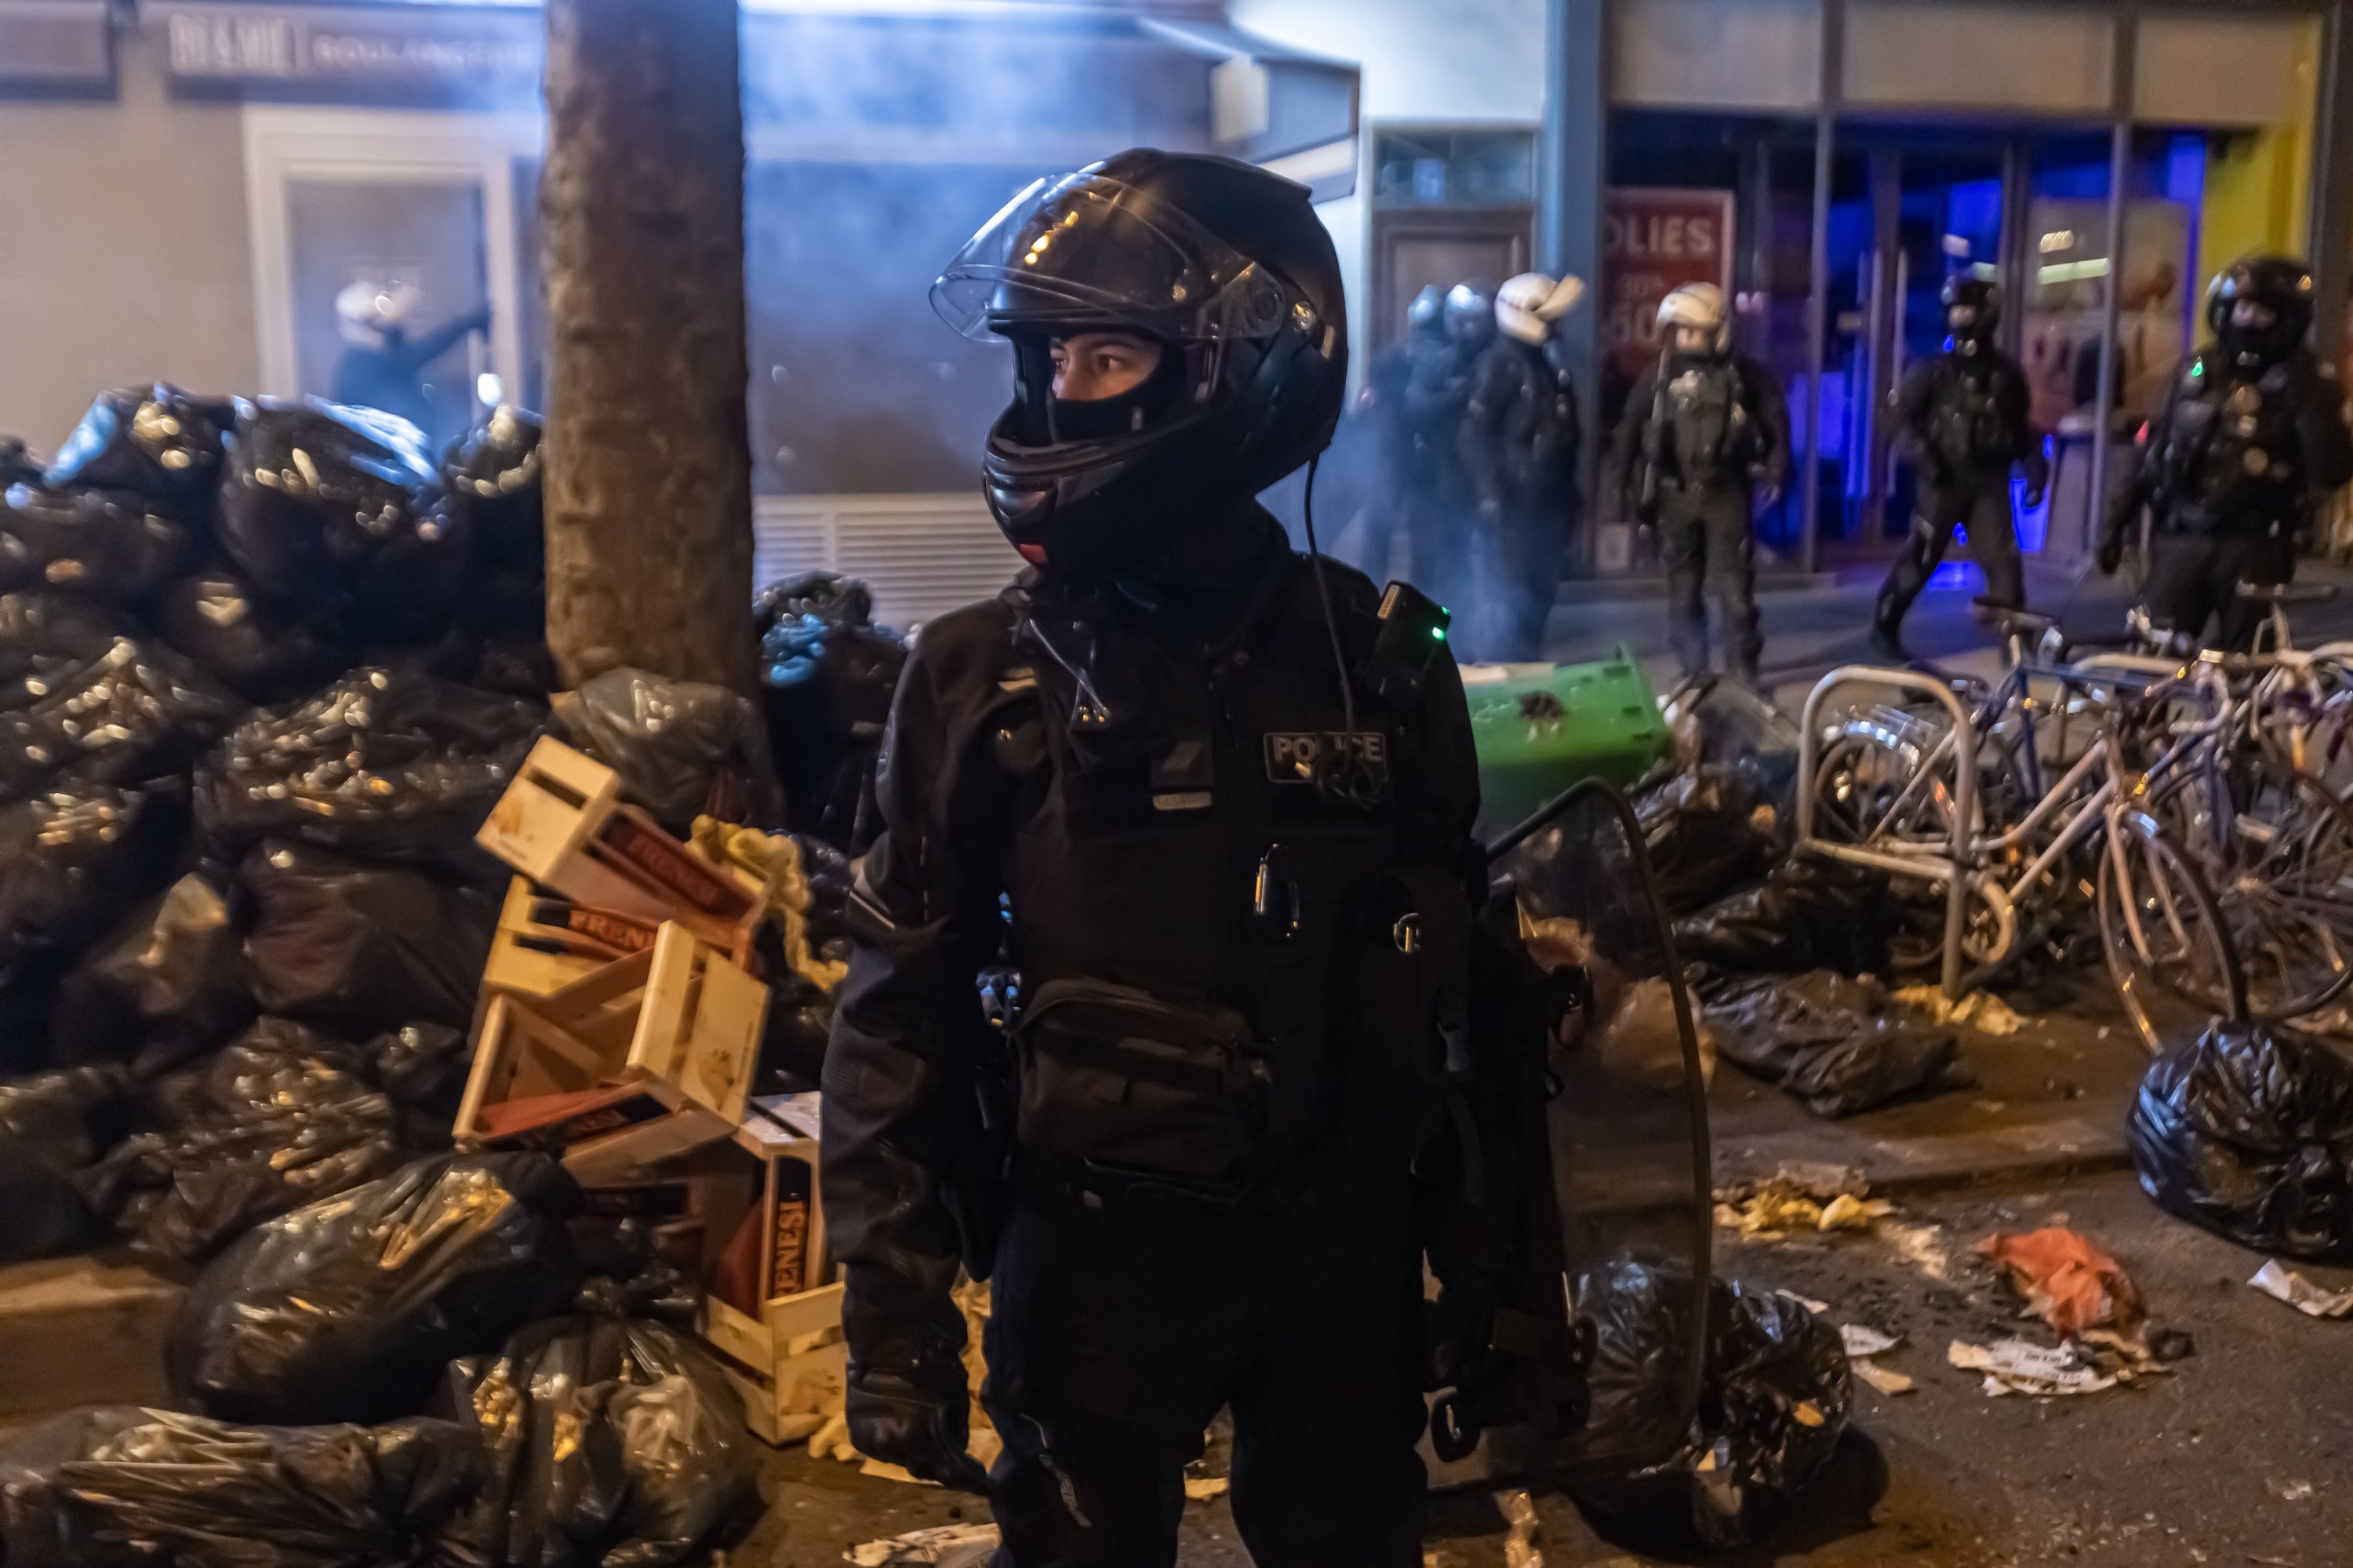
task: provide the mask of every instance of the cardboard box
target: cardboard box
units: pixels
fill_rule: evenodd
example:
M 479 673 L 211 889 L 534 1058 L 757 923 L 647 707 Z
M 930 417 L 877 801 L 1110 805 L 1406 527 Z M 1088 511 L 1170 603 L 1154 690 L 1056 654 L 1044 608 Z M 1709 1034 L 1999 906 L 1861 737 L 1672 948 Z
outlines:
M 529 997 L 544 997 L 628 955 L 651 948 L 659 925 L 636 916 L 592 907 L 542 890 L 522 875 L 512 877 L 503 903 L 483 976 L 484 998 L 475 1021 L 478 1032 L 491 992 L 507 991 Z

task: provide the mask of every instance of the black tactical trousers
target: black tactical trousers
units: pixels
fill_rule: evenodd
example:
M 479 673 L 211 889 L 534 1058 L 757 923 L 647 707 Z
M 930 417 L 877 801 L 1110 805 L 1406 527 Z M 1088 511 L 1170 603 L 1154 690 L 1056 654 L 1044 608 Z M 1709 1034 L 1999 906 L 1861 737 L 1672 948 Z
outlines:
M 1943 559 L 1957 526 L 1966 530 L 1971 555 L 1986 577 L 1986 599 L 2006 608 L 2025 609 L 2022 565 L 2016 535 L 2008 470 L 1997 474 L 1960 475 L 1946 484 L 1923 484 L 1910 535 L 1900 548 L 1878 601 L 1874 621 L 1879 630 L 1893 637 L 1909 609 Z
M 1749 493 L 1746 486 L 1690 487 L 1669 483 L 1659 487 L 1657 524 L 1675 651 L 1686 674 L 1702 673 L 1709 667 L 1707 622 L 1703 590 L 1713 594 L 1718 605 L 1724 643 L 1730 671 L 1753 679 L 1763 644 L 1755 595 L 1754 540 Z
M 1235 1430 L 1230 1501 L 1242 1541 L 1261 1568 L 1419 1568 L 1426 1479 L 1414 1446 L 1423 1423 L 1420 1276 L 1402 1183 L 1394 1194 L 1362 1188 L 1241 1214 L 1134 1204 L 1092 1209 L 1074 1200 L 1019 1202 L 1009 1217 L 993 1274 L 985 1406 L 1005 1443 L 991 1489 L 1003 1539 L 997 1568 L 1174 1568 L 1186 1464 L 1200 1456 L 1206 1425 L 1229 1405 Z
M 2220 621 L 2212 646 L 2229 652 L 2248 652 L 2267 610 L 2261 603 L 2238 599 L 2236 589 L 2241 581 L 2269 586 L 2292 581 L 2297 558 L 2293 538 L 2259 535 L 2156 535 L 2151 543 L 2151 560 L 2141 599 L 2153 625 L 2203 644 L 2209 623 Z

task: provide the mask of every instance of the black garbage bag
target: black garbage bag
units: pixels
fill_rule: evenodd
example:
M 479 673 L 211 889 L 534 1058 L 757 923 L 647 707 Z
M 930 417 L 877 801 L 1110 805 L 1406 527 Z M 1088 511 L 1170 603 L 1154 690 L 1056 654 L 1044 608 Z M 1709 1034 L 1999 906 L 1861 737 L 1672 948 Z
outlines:
M 414 672 L 359 669 L 304 703 L 255 716 L 236 727 L 201 766 L 196 782 L 198 821 L 216 853 L 236 860 L 264 837 L 286 838 L 364 857 L 416 860 L 450 857 L 474 864 L 473 835 L 504 791 L 544 723 L 544 712 L 525 701 L 459 686 Z
M 1752 775 L 1738 768 L 1709 763 L 1669 777 L 1640 793 L 1633 801 L 1645 838 L 1654 878 L 1670 917 L 1691 914 L 1765 876 L 1781 857 L 1783 847 L 1777 812 L 1761 800 Z
M 561 1310 L 579 1283 L 566 1223 L 581 1203 L 577 1185 L 551 1158 L 529 1152 L 432 1158 L 413 1162 L 394 1175 L 284 1215 L 252 1231 L 207 1266 L 182 1307 L 167 1357 L 174 1387 L 201 1412 L 221 1418 L 278 1424 L 388 1420 L 417 1412 L 433 1394 L 452 1358 L 488 1352 L 524 1324 Z
M 416 1155 L 448 1146 L 448 1077 L 462 1070 L 464 1042 L 459 1032 L 429 1024 L 393 1032 L 360 1047 L 328 1039 L 283 1019 L 262 1019 L 237 1041 L 201 1064 L 162 1075 L 147 1090 L 147 1128 L 116 1143 L 79 1181 L 83 1194 L 142 1254 L 177 1264 L 196 1263 L 265 1220 L 390 1174 Z
M 1716 1279 L 1709 1292 L 1706 1372 L 1699 1415 L 1683 1447 L 1669 1459 L 1625 1477 L 1578 1481 L 1571 1489 L 1580 1504 L 1650 1538 L 1687 1534 L 1707 1549 L 1749 1545 L 1764 1535 L 1823 1467 L 1837 1447 L 1852 1409 L 1852 1384 L 1840 1330 L 1788 1297 Z M 1598 1406 L 1605 1385 L 1642 1379 L 1661 1346 L 1679 1341 L 1662 1331 L 1661 1315 L 1683 1292 L 1661 1292 L 1638 1267 L 1602 1294 L 1598 1350 L 1592 1372 Z
M 747 699 L 719 686 L 675 680 L 625 666 L 599 674 L 555 700 L 554 716 L 571 742 L 619 773 L 625 793 L 680 837 L 688 834 L 697 815 L 712 814 L 732 821 L 755 821 L 765 802 L 768 769 L 760 755 L 760 716 Z
M 487 564 L 521 567 L 543 576 L 544 559 L 543 458 L 543 425 L 537 416 L 510 405 L 501 405 L 480 426 L 452 444 L 441 459 L 440 474 L 452 511 L 464 516 L 472 526 L 480 558 Z
M 281 703 L 317 688 L 351 665 L 349 652 L 318 620 L 287 613 L 262 600 L 247 582 L 229 571 L 214 567 L 182 578 L 165 588 L 154 610 L 154 627 L 164 640 L 213 677 L 249 702 L 259 704 Z
M 38 481 L 46 465 L 32 452 L 21 438 L 0 435 L 0 491 L 19 482 Z
M 43 475 L 47 485 L 126 491 L 168 505 L 178 515 L 199 522 L 210 514 L 217 488 L 227 438 L 237 416 L 233 399 L 196 397 L 164 383 L 111 391 L 99 396 Z
M 446 628 L 462 589 L 470 564 L 469 535 L 462 518 L 442 507 L 438 474 L 415 428 L 391 415 L 313 401 L 240 403 L 221 484 L 220 540 L 237 570 L 267 596 L 309 609 L 334 606 L 340 625 L 357 641 L 430 637 Z
M 863 584 L 828 573 L 814 573 L 770 586 L 755 602 L 755 621 L 761 632 L 763 698 L 771 750 L 786 792 L 790 825 L 797 832 L 818 834 L 860 853 L 876 830 L 872 799 L 874 765 L 895 687 L 907 658 L 904 643 L 894 632 L 872 625 L 871 596 Z
M 1829 860 L 1800 857 L 1778 865 L 1763 883 L 1674 921 L 1673 934 L 1679 957 L 1737 971 L 1788 973 L 1823 967 L 1849 974 L 1883 973 L 1890 967 L 1890 937 L 1902 930 L 1909 916 L 1882 874 Z
M 1704 1020 L 1715 1031 L 1724 1057 L 1796 1097 L 1814 1114 L 1831 1118 L 1852 1115 L 1895 1099 L 1967 1086 L 1976 1080 L 1959 1055 L 1958 1034 L 1894 1002 L 1880 980 L 1817 970 L 1792 977 L 1712 977 L 1697 987 Z
M 0 504 L 0 593 L 14 593 L 46 587 L 45 563 L 33 546 L 8 527 L 8 515 L 4 504 Z
M 2217 1022 L 2197 1041 L 2177 1048 L 2152 1064 L 2136 1099 L 2126 1128 L 2128 1147 L 2144 1190 L 2167 1212 L 2253 1249 L 2326 1263 L 2353 1264 L 2353 1065 L 2320 1041 L 2263 1025 Z
M 134 1407 L 104 1407 L 69 1412 L 16 1435 L 0 1451 L 0 1559 L 14 1568 L 474 1568 L 452 1530 L 469 1520 L 484 1480 L 484 1455 L 478 1436 L 466 1424 L 415 1418 L 381 1426 L 237 1427 L 193 1415 Z
M 129 1092 L 128 1077 L 118 1066 L 95 1065 L 0 1080 L 0 1265 L 80 1250 L 103 1238 L 104 1224 L 84 1202 L 73 1178 L 96 1159 L 100 1142 L 118 1122 Z
M 304 844 L 270 840 L 258 846 L 238 864 L 237 880 L 252 901 L 252 923 L 245 943 L 254 995 L 262 1009 L 355 1038 L 418 1020 L 465 1028 L 470 1022 L 498 913 L 488 886 L 403 866 L 354 861 Z
M 16 800 L 69 780 L 84 784 L 130 785 L 184 774 L 246 710 L 246 705 L 161 643 L 117 638 L 99 656 L 43 680 L 45 693 L 30 703 L 0 712 L 0 801 Z
M 0 506 L 0 529 L 16 539 L 32 564 L 29 569 L 46 587 L 86 594 L 117 604 L 140 604 L 192 565 L 202 550 L 202 536 L 191 524 L 161 509 L 161 503 L 131 493 L 19 484 L 9 487 Z M 29 568 L 21 557 L 9 575 L 26 576 Z
M 742 1402 L 715 1361 L 683 1334 L 655 1321 L 599 1312 L 531 1325 L 514 1336 L 500 1353 L 454 1363 L 438 1412 L 478 1423 L 492 1476 L 480 1504 L 480 1540 L 484 1557 L 511 1563 L 652 1568 L 687 1562 L 756 1509 L 760 1449 L 745 1430 Z
M 69 959 L 86 949 L 146 897 L 172 880 L 187 821 L 185 789 L 174 779 L 131 789 L 79 785 L 49 790 L 0 807 L 0 989 L 47 961 Z
M 0 711 L 27 706 L 47 694 L 53 683 L 78 668 L 100 657 L 113 645 L 124 627 L 115 613 L 84 596 L 49 591 L 0 593 Z
M 53 1049 L 59 1062 L 113 1060 L 130 1064 L 135 1075 L 145 1079 L 213 1049 L 252 1021 L 255 1012 L 238 930 L 227 902 L 226 883 L 210 873 L 192 872 L 133 913 L 65 976 L 52 1015 Z

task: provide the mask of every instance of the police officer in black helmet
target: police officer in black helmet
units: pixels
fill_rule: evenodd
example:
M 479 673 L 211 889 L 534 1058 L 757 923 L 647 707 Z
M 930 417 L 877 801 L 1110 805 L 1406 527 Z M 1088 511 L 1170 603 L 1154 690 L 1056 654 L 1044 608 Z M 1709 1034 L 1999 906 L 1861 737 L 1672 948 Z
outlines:
M 825 1068 L 824 1202 L 847 1286 L 848 1421 L 861 1450 L 947 1484 L 987 1490 L 1004 1533 L 999 1565 L 1173 1565 L 1185 1467 L 1220 1406 L 1234 1414 L 1233 1510 L 1261 1563 L 1399 1568 L 1419 1564 L 1421 1266 L 1409 1181 L 1431 1119 L 1425 1072 L 1465 948 L 1477 782 L 1463 697 L 1437 622 L 1408 661 L 1367 579 L 1294 552 L 1254 496 L 1321 450 L 1343 405 L 1347 336 L 1336 257 L 1303 187 L 1227 159 L 1135 151 L 1034 189 L 1010 206 L 950 265 L 934 297 L 953 323 L 1010 342 L 1017 385 L 984 459 L 988 503 L 1032 570 L 1003 596 L 927 624 L 900 686 L 878 781 L 886 832 L 864 862 L 850 912 L 857 946 Z M 990 1478 L 967 1457 L 962 1320 L 948 1297 L 961 1266 L 993 1282 L 986 1404 L 1005 1446 Z M 998 1006 L 986 1015 L 975 982 L 987 969 Z
M 2217 277 L 2209 289 L 2206 314 L 2217 340 L 2181 371 L 2159 416 L 2147 428 L 2136 473 L 2106 514 L 2099 553 L 2101 569 L 2113 574 L 2121 561 L 2127 534 L 2146 505 L 2155 526 L 2142 602 L 2153 628 L 2196 645 L 2216 620 L 2221 647 L 2244 651 L 2263 614 L 2262 605 L 2237 596 L 2241 582 L 2275 586 L 2292 580 L 2299 545 L 2311 524 L 2317 496 L 2353 480 L 2353 440 L 2345 425 L 2343 391 L 2334 369 L 2306 346 L 2313 318 L 2314 281 L 2303 263 L 2276 256 L 2242 260 Z
M 1995 283 L 1971 277 L 1955 277 L 1941 291 L 1948 334 L 1943 352 L 1918 365 L 1894 397 L 1899 432 L 1915 462 L 1918 489 L 1915 517 L 1875 607 L 1873 642 L 1877 655 L 1899 662 L 1908 657 L 1900 640 L 1903 619 L 1946 555 L 1956 527 L 1965 529 L 1972 556 L 1986 577 L 1985 606 L 2001 609 L 2025 608 L 2023 575 L 2010 497 L 2012 470 L 2025 471 L 2028 507 L 2040 506 L 2050 474 L 2040 435 L 2030 424 L 2030 390 L 2021 367 L 1997 346 L 2000 299 Z

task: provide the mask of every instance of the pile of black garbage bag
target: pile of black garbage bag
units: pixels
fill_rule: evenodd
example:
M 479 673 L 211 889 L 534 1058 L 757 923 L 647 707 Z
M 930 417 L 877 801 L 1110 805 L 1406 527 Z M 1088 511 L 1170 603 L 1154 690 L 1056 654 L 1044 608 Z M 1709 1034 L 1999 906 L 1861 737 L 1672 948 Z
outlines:
M 1894 1100 L 1965 1086 L 1973 1078 L 1959 1055 L 1959 1035 L 1892 1001 L 1888 981 L 1900 978 L 1893 940 L 1921 917 L 1881 874 L 1836 862 L 1788 855 L 1788 772 L 1751 748 L 1732 760 L 1705 760 L 1639 790 L 1634 803 L 1680 958 L 1685 962 L 1701 1019 L 1722 1057 L 1791 1094 L 1816 1115 L 1849 1116 Z
M 168 1563 L 339 1568 L 356 1563 L 465 1563 L 476 1568 L 675 1564 L 727 1540 L 757 1509 L 757 1455 L 738 1395 L 719 1365 L 677 1326 L 678 1283 L 643 1237 L 607 1237 L 594 1259 L 574 1242 L 581 1193 L 544 1154 L 428 1158 L 256 1227 L 206 1267 L 184 1305 L 169 1350 L 174 1389 L 188 1413 L 106 1407 L 67 1413 L 0 1445 L 0 1561 L 12 1568 L 157 1568 Z
M 195 1267 L 259 1224 L 447 1148 L 477 995 L 508 874 L 471 841 L 535 740 L 554 732 L 617 769 L 628 796 L 683 836 L 698 816 L 838 835 L 803 844 L 818 905 L 807 922 L 819 959 L 839 957 L 848 852 L 872 832 L 872 762 L 904 647 L 871 620 L 864 588 L 829 577 L 796 578 L 763 598 L 755 628 L 767 636 L 769 709 L 716 688 L 617 669 L 551 703 L 555 671 L 545 642 L 541 430 L 534 417 L 504 408 L 437 459 L 403 420 L 322 403 L 200 397 L 160 385 L 104 394 L 46 468 L 13 442 L 0 448 L 0 1264 L 120 1241 L 158 1261 Z M 807 1086 L 829 1020 L 831 996 L 797 978 L 775 1012 L 772 1087 Z

